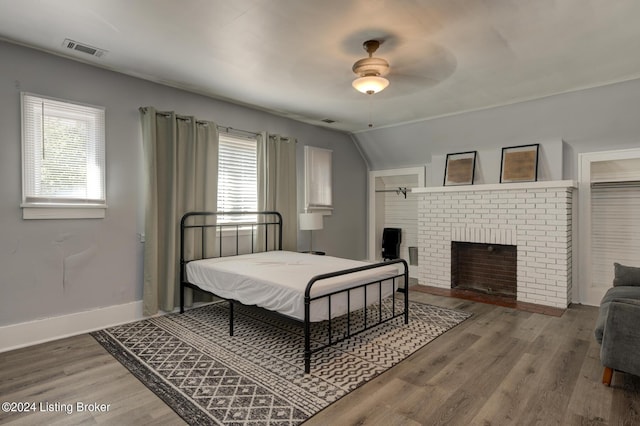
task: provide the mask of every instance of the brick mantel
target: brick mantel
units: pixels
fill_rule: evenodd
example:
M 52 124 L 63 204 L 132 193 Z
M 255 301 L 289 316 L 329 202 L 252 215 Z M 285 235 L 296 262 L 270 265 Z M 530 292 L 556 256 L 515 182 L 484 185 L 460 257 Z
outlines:
M 553 181 L 510 184 L 497 184 L 415 188 L 412 192 L 420 194 L 418 211 L 419 279 L 420 284 L 444 288 L 451 288 L 451 241 L 517 245 L 517 300 L 537 304 L 565 308 L 571 303 L 572 269 L 572 210 L 575 181 Z

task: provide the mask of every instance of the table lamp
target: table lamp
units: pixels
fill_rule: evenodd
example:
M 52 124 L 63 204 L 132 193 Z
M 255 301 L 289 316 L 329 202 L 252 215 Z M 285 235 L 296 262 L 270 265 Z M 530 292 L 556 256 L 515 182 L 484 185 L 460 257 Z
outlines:
M 312 230 L 318 230 L 323 228 L 323 218 L 322 214 L 318 213 L 312 213 L 306 212 L 300 214 L 299 226 L 300 230 L 310 230 L 310 235 L 309 252 L 313 254 L 312 243 Z

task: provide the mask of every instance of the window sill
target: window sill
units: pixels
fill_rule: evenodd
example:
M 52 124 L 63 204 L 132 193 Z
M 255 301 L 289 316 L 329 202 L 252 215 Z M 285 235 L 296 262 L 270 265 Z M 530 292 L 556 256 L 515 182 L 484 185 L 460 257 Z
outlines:
M 107 206 L 102 204 L 98 205 L 63 205 L 41 204 L 22 204 L 23 215 L 23 219 L 100 219 L 105 218 Z

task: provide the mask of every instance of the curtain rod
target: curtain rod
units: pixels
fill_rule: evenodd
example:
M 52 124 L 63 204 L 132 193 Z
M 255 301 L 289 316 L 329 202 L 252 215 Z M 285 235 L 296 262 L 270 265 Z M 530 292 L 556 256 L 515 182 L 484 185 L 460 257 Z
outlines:
M 255 136 L 259 136 L 261 134 L 256 132 L 239 129 L 234 128 L 227 126 L 216 125 L 218 131 L 219 131 L 231 134 L 235 133 L 240 134 Z M 187 121 L 192 119 L 192 117 L 175 114 L 177 119 Z M 156 111 L 156 114 L 168 117 L 172 115 L 172 113 L 167 111 Z M 196 124 L 204 125 L 208 125 L 210 122 L 200 120 L 196 120 Z M 148 109 L 145 107 L 140 107 L 140 110 L 146 113 Z
M 217 125 L 217 129 L 220 131 L 231 134 L 235 133 L 238 134 L 245 135 L 258 136 L 261 134 L 256 132 L 246 130 L 231 128 L 233 127 Z

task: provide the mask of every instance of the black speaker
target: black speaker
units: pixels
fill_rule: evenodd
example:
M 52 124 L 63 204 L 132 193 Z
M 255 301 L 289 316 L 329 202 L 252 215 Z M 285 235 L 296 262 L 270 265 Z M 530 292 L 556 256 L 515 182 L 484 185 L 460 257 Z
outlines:
M 385 260 L 389 260 L 398 259 L 400 255 L 401 233 L 401 228 L 384 228 L 382 238 L 382 258 Z

